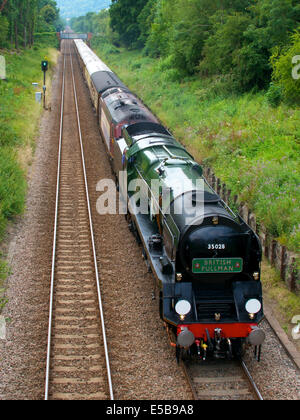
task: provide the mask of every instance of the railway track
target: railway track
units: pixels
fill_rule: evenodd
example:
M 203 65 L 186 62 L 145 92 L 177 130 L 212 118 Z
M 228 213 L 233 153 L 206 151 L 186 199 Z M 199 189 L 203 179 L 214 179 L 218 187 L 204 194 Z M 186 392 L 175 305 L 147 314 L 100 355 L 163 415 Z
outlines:
M 47 360 L 45 390 L 45 399 L 63 400 L 82 399 L 113 399 L 113 393 L 101 298 L 97 260 L 90 207 L 79 111 L 74 74 L 72 57 L 75 53 L 70 42 L 65 41 L 62 47 L 64 66 L 62 79 L 61 111 L 55 222 L 54 234 Z M 201 400 L 262 399 L 244 363 L 218 361 L 201 363 L 184 363 L 183 368 L 195 399 Z
M 54 229 L 49 322 L 45 388 L 45 400 L 102 399 L 113 399 L 113 393 L 99 281 L 99 277 L 88 189 L 79 112 L 72 56 L 75 52 L 70 41 L 64 41 L 62 48 L 63 60 L 60 131 L 57 179 L 56 206 Z
M 190 387 L 195 400 L 263 400 L 263 399 L 246 366 L 243 361 L 227 361 L 216 360 L 199 363 L 199 361 L 193 362 L 182 362 L 182 367 Z

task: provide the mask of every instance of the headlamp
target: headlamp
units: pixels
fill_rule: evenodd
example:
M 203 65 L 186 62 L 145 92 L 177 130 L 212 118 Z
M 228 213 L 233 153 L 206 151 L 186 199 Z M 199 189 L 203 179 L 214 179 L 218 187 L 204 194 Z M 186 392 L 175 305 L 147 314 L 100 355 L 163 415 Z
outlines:
M 181 320 L 184 320 L 185 316 L 191 311 L 191 305 L 189 301 L 185 300 L 179 300 L 175 306 L 175 310 L 180 317 Z
M 260 301 L 257 299 L 252 299 L 248 300 L 245 306 L 246 311 L 250 314 L 256 314 L 260 311 L 262 306 Z

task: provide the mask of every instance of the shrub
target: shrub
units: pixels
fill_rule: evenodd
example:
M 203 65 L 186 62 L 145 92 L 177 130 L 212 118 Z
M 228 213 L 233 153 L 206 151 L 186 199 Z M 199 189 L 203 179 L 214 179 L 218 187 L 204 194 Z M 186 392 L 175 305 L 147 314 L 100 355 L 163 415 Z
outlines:
M 23 212 L 24 206 L 26 183 L 23 172 L 19 166 L 13 152 L 7 148 L 1 148 L 0 165 L 0 201 L 1 203 L 0 212 L 6 219 L 10 219 L 14 216 Z
M 282 89 L 283 94 L 285 101 L 291 104 L 300 104 L 300 75 L 299 66 L 300 58 L 298 61 L 297 57 L 300 53 L 300 32 L 298 31 L 291 36 L 291 45 L 282 52 L 281 53 L 278 49 L 274 50 L 273 54 L 271 58 L 271 62 L 273 69 L 273 79 Z
M 281 103 L 282 99 L 282 91 L 281 87 L 272 82 L 271 81 L 270 86 L 266 94 L 266 98 L 268 102 L 272 107 L 276 108 Z
M 59 42 L 57 36 L 55 32 L 46 32 L 42 33 L 35 33 L 34 36 L 35 43 L 39 45 L 46 45 L 49 47 L 51 47 L 58 48 Z

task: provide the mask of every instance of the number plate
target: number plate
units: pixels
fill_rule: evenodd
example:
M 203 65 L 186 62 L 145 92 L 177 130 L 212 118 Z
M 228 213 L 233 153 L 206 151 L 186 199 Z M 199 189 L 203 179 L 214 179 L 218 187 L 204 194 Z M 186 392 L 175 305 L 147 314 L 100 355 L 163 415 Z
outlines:
M 193 265 L 192 270 L 194 274 L 217 273 L 239 273 L 243 271 L 243 258 L 222 258 L 218 259 L 214 258 L 199 258 L 193 260 Z

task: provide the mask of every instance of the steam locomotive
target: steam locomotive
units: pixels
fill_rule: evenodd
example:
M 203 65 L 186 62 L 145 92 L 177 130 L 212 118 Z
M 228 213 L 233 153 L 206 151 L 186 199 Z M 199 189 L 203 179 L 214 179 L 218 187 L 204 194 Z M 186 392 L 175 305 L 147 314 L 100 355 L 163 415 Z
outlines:
M 149 110 L 94 53 L 82 40 L 75 40 L 75 46 L 80 65 L 89 88 L 92 101 L 97 112 L 100 130 L 128 208 L 127 218 L 130 228 L 142 244 L 145 258 L 156 278 L 159 289 L 159 310 L 178 360 L 191 356 L 204 359 L 208 357 L 223 358 L 241 357 L 247 345 L 254 346 L 259 359 L 265 335 L 259 324 L 263 318 L 263 310 L 260 263 L 262 255 L 260 243 L 256 234 L 239 215 L 234 214 L 203 178 L 202 169 L 188 152 L 156 118 Z M 120 174 L 126 174 L 125 181 L 123 175 L 121 183 Z M 138 185 L 138 189 L 131 186 Z

